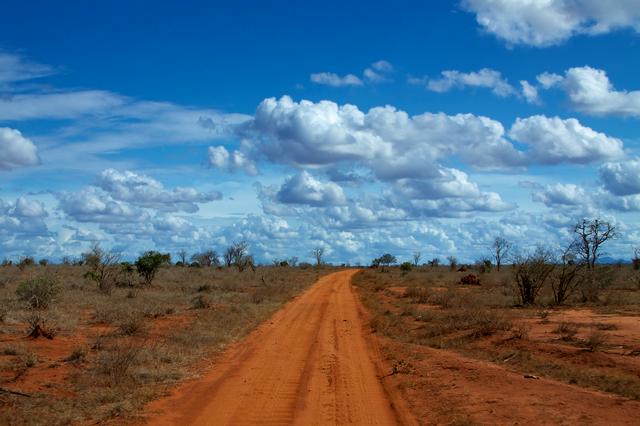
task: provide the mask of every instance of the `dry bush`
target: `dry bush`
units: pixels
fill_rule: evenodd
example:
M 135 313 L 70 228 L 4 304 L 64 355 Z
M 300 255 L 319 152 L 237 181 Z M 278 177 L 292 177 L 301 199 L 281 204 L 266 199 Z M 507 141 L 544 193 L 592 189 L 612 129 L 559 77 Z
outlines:
M 512 323 L 504 314 L 490 310 L 481 310 L 475 312 L 474 318 L 470 322 L 471 332 L 471 336 L 476 337 L 489 336 L 501 331 L 509 331 L 512 327 Z
M 210 300 L 207 296 L 203 295 L 198 295 L 191 300 L 191 305 L 193 309 L 206 309 L 211 308 L 212 304 Z
M 458 294 L 451 288 L 447 288 L 447 291 L 440 291 L 434 292 L 428 300 L 432 303 L 441 307 L 444 309 L 448 309 L 458 304 L 456 302 Z
M 579 328 L 578 324 L 572 322 L 562 321 L 552 332 L 562 335 L 562 340 L 573 340 L 578 332 Z
M 597 265 L 586 271 L 585 279 L 580 287 L 581 293 L 581 300 L 584 302 L 597 303 L 601 302 L 600 298 L 603 292 L 612 285 L 616 278 L 616 271 L 610 266 Z
M 35 312 L 27 317 L 27 322 L 29 326 L 27 336 L 33 338 L 44 337 L 48 339 L 53 339 L 57 334 L 59 330 L 57 326 L 50 321 L 47 317 L 40 313 Z
M 610 323 L 596 323 L 592 326 L 599 330 L 616 330 L 618 329 L 617 325 Z
M 129 336 L 142 334 L 146 331 L 147 325 L 144 318 L 142 314 L 136 313 L 129 313 L 119 320 L 118 325 L 117 323 L 118 330 L 121 334 Z
M 517 322 L 512 325 L 510 338 L 521 340 L 525 340 L 528 338 L 531 327 L 530 325 L 523 322 Z
M 26 280 L 20 283 L 16 289 L 16 294 L 19 300 L 26 302 L 34 309 L 46 309 L 53 302 L 55 297 L 60 293 L 60 287 L 55 277 L 47 274 L 44 274 L 37 277 Z
M 88 349 L 87 348 L 83 346 L 84 347 L 79 347 L 74 349 L 70 355 L 63 360 L 66 362 L 78 363 L 84 361 L 87 357 L 88 353 Z
M 532 254 L 525 257 L 521 256 L 516 257 L 514 264 L 514 276 L 521 303 L 524 305 L 530 305 L 535 303 L 539 294 L 554 270 L 554 266 L 551 262 L 551 254 L 539 246 Z
M 19 355 L 18 364 L 19 367 L 26 369 L 34 367 L 39 361 L 38 355 L 32 352 L 26 352 Z
M 118 384 L 131 379 L 130 372 L 136 362 L 140 352 L 140 347 L 130 343 L 116 343 L 109 347 L 102 350 L 98 355 L 95 362 L 95 369 L 101 375 L 107 376 L 112 383 Z
M 597 329 L 591 329 L 585 340 L 585 343 L 588 349 L 593 352 L 598 350 L 607 343 L 608 339 L 604 332 Z
M 99 291 L 104 294 L 111 294 L 113 288 L 116 284 L 120 269 L 118 265 L 121 257 L 119 253 L 111 253 L 104 250 L 96 243 L 89 252 L 82 254 L 84 262 L 89 268 L 89 271 L 85 273 L 85 278 L 92 280 L 96 283 Z
M 430 292 L 426 288 L 418 287 L 410 287 L 405 290 L 404 297 L 411 298 L 411 303 L 424 304 L 429 303 L 430 299 Z

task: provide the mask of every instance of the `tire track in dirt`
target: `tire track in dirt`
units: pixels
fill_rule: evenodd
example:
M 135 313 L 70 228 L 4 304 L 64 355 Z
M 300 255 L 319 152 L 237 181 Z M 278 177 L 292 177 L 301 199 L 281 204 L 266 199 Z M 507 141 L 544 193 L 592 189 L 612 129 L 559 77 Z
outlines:
M 398 423 L 397 416 L 376 374 L 375 357 L 377 353 L 368 346 L 360 314 L 360 305 L 351 287 L 351 278 L 358 270 L 347 270 L 324 276 L 308 290 L 286 306 L 244 340 L 233 346 L 216 362 L 215 368 L 199 380 L 183 385 L 171 396 L 152 403 L 149 408 L 149 424 L 160 425 L 286 425 L 293 424 L 316 425 L 335 424 L 392 425 Z

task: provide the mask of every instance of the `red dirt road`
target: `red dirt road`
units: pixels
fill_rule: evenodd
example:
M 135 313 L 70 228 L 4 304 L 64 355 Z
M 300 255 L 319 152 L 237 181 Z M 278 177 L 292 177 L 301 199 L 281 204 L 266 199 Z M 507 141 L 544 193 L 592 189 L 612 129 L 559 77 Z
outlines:
M 365 336 L 359 303 L 351 286 L 351 277 L 357 270 L 348 270 L 331 274 L 322 278 L 307 291 L 286 306 L 247 338 L 230 349 L 217 361 L 214 369 L 201 379 L 181 386 L 172 396 L 155 402 L 150 407 L 149 425 L 279 425 L 292 424 L 315 425 L 335 424 L 390 425 L 398 424 L 398 414 L 394 409 L 377 376 L 376 366 L 379 361 L 376 349 Z

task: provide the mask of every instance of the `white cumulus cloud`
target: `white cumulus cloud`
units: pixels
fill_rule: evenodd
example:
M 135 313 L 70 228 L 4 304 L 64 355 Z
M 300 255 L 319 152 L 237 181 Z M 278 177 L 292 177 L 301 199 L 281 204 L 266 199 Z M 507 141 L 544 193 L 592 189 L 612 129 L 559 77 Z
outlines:
M 342 188 L 334 182 L 321 182 L 306 171 L 303 171 L 298 174 L 286 180 L 276 195 L 278 201 L 287 204 L 305 204 L 313 206 L 326 206 L 341 205 L 346 203 L 346 198 Z
M 590 202 L 590 195 L 586 192 L 584 188 L 574 184 L 565 184 L 557 183 L 538 188 L 531 194 L 534 201 L 541 202 L 550 207 L 555 206 L 576 206 L 583 205 Z
M 510 44 L 518 44 L 542 47 L 559 44 L 576 35 L 595 35 L 608 33 L 615 30 L 629 28 L 640 33 L 640 5 L 637 0 L 475 0 L 462 0 L 462 7 L 475 14 L 477 22 L 483 29 Z
M 233 172 L 238 170 L 242 170 L 248 175 L 254 176 L 258 174 L 258 170 L 254 161 L 249 158 L 241 150 L 234 150 L 233 152 L 229 152 L 224 146 L 208 147 L 209 163 L 212 167 Z
M 0 127 L 0 170 L 8 170 L 20 167 L 36 165 L 40 163 L 36 147 L 32 141 L 24 137 L 20 131 L 13 129 L 4 127 Z
M 622 140 L 598 132 L 581 124 L 578 120 L 572 118 L 563 120 L 558 117 L 549 117 L 537 115 L 522 119 L 518 118 L 509 131 L 509 136 L 516 141 L 526 144 L 531 148 L 531 161 L 543 164 L 573 163 L 584 164 L 622 158 L 624 154 Z
M 432 173 L 425 165 L 434 164 L 440 159 L 453 155 L 460 155 L 466 162 L 481 168 L 491 168 L 523 165 L 523 158 L 504 137 L 504 128 L 499 122 L 470 114 L 449 115 L 428 113 L 412 116 L 391 106 L 371 108 L 366 114 L 353 105 L 339 105 L 330 101 L 311 102 L 304 100 L 296 103 L 287 95 L 279 99 L 267 98 L 258 106 L 254 120 L 250 127 L 258 140 L 258 148 L 270 161 L 301 166 L 327 166 L 346 161 L 359 163 L 371 169 L 377 177 L 385 180 L 428 175 Z
M 600 176 L 606 189 L 615 195 L 622 196 L 640 194 L 640 158 L 635 159 L 622 162 L 612 162 L 604 164 L 599 170 Z
M 162 183 L 148 176 L 129 171 L 120 171 L 113 169 L 107 169 L 98 174 L 96 181 L 96 185 L 111 196 L 114 200 L 127 202 L 140 207 L 150 207 L 171 210 L 181 210 L 189 212 L 194 212 L 198 210 L 198 204 L 218 200 L 223 196 L 218 192 L 201 192 L 191 187 L 177 187 L 171 190 L 165 189 Z

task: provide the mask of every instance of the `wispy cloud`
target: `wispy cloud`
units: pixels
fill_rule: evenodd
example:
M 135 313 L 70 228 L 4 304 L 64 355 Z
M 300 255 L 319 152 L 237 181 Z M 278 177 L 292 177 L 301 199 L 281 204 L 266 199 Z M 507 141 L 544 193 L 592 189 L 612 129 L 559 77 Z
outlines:
M 319 84 L 331 86 L 335 87 L 348 86 L 362 86 L 363 84 L 362 80 L 356 76 L 352 74 L 348 74 L 344 76 L 340 76 L 335 73 L 327 72 L 323 72 L 319 73 L 315 73 L 310 75 L 310 81 Z
M 394 69 L 392 64 L 385 60 L 380 60 L 373 63 L 363 71 L 362 78 L 352 74 L 348 74 L 341 76 L 332 72 L 327 72 L 315 73 L 310 75 L 310 80 L 315 83 L 336 87 L 347 86 L 362 86 L 366 83 L 375 84 L 390 81 Z

